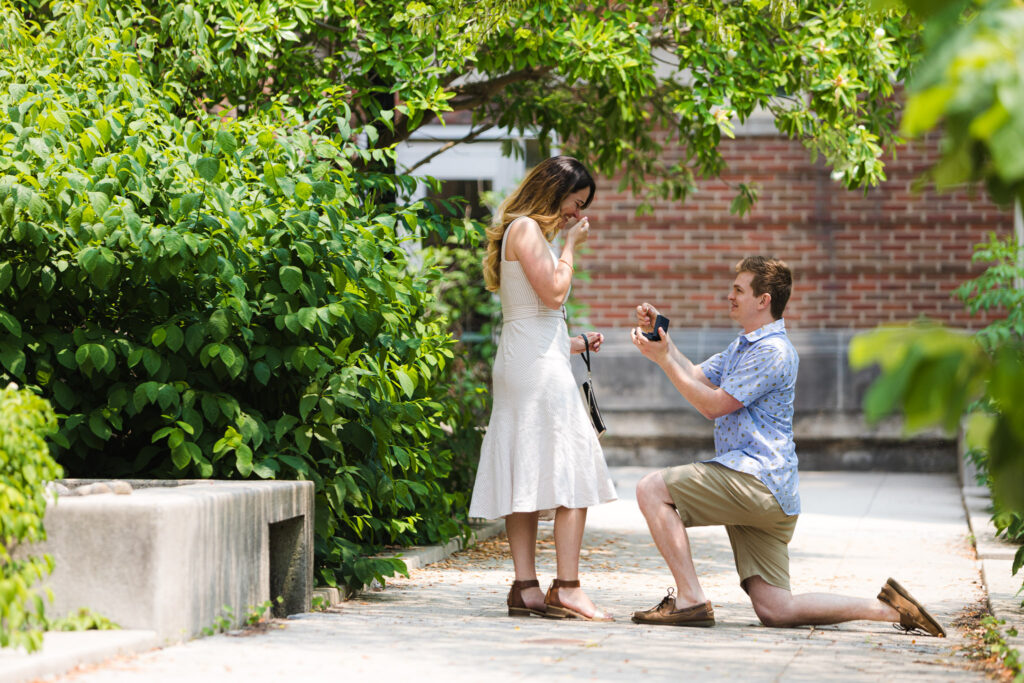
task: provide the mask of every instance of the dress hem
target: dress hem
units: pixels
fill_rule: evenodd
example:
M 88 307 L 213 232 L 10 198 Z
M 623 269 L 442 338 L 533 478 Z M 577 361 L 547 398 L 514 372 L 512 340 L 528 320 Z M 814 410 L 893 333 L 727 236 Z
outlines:
M 552 513 L 560 507 L 564 507 L 572 509 L 586 509 L 600 505 L 617 501 L 620 499 L 616 496 L 587 505 L 580 505 L 576 506 L 564 505 L 545 506 L 532 509 L 513 509 L 508 512 L 494 516 L 483 514 L 474 513 L 470 511 L 469 516 L 475 518 L 480 518 L 492 521 L 502 519 L 511 514 L 537 512 L 541 513 L 550 512 Z

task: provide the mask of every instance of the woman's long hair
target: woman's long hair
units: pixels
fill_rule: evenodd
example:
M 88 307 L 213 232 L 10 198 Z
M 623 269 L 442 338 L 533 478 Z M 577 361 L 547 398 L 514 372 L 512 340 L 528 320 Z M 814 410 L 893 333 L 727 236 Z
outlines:
M 566 196 L 588 187 L 589 193 L 583 209 L 592 202 L 596 187 L 594 180 L 581 162 L 570 156 L 556 156 L 543 161 L 533 168 L 516 190 L 501 203 L 492 225 L 485 231 L 488 241 L 487 252 L 482 266 L 487 290 L 498 291 L 500 283 L 500 265 L 502 240 L 506 229 L 511 222 L 522 216 L 528 216 L 537 221 L 546 239 L 552 240 L 558 231 L 561 217 L 559 209 Z

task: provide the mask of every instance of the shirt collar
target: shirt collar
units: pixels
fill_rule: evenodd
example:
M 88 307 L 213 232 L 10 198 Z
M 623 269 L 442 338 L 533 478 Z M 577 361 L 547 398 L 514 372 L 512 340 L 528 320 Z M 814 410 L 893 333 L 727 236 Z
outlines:
M 740 335 L 751 343 L 755 342 L 772 334 L 785 333 L 785 326 L 784 319 L 780 318 L 749 333 Z

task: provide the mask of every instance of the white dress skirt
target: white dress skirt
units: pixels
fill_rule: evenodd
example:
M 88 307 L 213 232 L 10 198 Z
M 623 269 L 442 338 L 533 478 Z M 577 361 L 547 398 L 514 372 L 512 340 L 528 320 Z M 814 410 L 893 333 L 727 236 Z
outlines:
M 471 517 L 497 519 L 514 512 L 542 511 L 542 518 L 550 518 L 557 507 L 585 508 L 617 499 L 598 438 L 585 411 L 578 386 L 570 369 L 570 344 L 563 310 L 554 311 L 544 306 L 529 283 L 519 262 L 504 261 L 504 239 L 502 247 L 500 294 L 504 322 L 493 367 L 493 407 L 483 443 L 469 513 Z

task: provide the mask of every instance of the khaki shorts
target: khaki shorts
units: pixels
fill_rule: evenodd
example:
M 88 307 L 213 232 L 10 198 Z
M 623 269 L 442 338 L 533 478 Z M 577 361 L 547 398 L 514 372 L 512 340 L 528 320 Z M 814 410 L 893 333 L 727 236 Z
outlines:
M 696 463 L 664 469 L 662 476 L 684 525 L 688 527 L 725 525 L 733 549 L 735 562 L 742 584 L 749 578 L 758 575 L 771 585 L 790 591 L 788 546 L 795 529 L 797 515 L 786 515 L 769 489 L 753 475 L 732 470 L 716 463 Z

